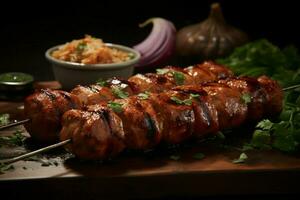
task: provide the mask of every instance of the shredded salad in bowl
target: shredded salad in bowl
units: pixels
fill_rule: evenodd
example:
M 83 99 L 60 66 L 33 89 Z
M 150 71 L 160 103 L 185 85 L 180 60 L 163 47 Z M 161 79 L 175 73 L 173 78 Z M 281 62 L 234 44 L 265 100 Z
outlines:
M 110 47 L 101 40 L 103 39 L 95 38 L 89 35 L 85 35 L 85 38 L 71 41 L 61 46 L 56 50 L 52 52 L 51 56 L 59 60 L 87 64 L 101 64 L 118 63 L 127 61 L 131 59 L 133 55 L 127 52 L 117 49 Z

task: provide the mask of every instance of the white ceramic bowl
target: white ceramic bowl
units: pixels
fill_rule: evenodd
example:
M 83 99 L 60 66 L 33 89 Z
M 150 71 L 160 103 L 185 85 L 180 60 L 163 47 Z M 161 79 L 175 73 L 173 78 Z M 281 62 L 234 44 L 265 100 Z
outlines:
M 134 66 L 140 59 L 140 54 L 135 50 L 131 48 L 121 45 L 106 43 L 107 46 L 127 52 L 132 54 L 133 58 L 125 62 L 108 64 L 87 64 L 77 63 L 59 60 L 51 56 L 52 52 L 58 49 L 61 45 L 56 46 L 51 48 L 46 51 L 45 55 L 47 59 L 52 65 L 53 70 L 54 74 L 56 80 L 60 82 L 63 88 L 64 89 L 69 90 L 73 88 L 77 85 L 85 85 L 89 84 L 94 83 L 100 78 L 104 79 L 114 77 L 129 78 L 133 74 Z

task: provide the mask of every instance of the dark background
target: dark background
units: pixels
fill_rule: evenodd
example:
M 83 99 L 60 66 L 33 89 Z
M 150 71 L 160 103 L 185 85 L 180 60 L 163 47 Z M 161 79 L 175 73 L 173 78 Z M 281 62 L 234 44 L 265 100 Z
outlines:
M 171 20 L 178 30 L 184 26 L 199 22 L 205 19 L 208 14 L 210 4 L 215 1 L 178 0 L 173 2 L 157 1 L 138 1 L 77 1 L 69 2 L 57 1 L 27 2 L 10 1 L 1 6 L 0 23 L 1 21 L 1 35 L 0 53 L 1 57 L 0 68 L 0 72 L 17 71 L 21 71 L 30 73 L 34 75 L 36 80 L 53 80 L 53 75 L 50 65 L 45 59 L 44 54 L 45 50 L 55 45 L 64 43 L 73 39 L 77 39 L 82 37 L 86 34 L 101 38 L 107 42 L 118 43 L 131 46 L 140 42 L 146 37 L 150 30 L 151 26 L 142 29 L 138 27 L 138 24 L 151 17 L 159 16 Z M 293 44 L 300 47 L 300 33 L 298 29 L 300 16 L 300 12 L 298 7 L 296 1 L 252 1 L 248 0 L 240 1 L 226 1 L 217 1 L 221 3 L 225 17 L 229 23 L 243 30 L 249 34 L 252 39 L 263 38 L 267 38 L 273 43 L 282 47 L 286 45 Z

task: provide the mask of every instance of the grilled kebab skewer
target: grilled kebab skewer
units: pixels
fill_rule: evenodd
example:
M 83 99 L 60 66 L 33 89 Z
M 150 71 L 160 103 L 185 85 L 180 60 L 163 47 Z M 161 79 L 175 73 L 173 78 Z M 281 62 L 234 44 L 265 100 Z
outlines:
M 61 135 L 61 142 L 14 158 L 0 161 L 2 163 L 9 164 L 36 154 L 47 151 L 54 148 L 68 144 L 67 148 L 76 155 L 81 158 L 88 159 L 104 159 L 115 155 L 122 151 L 125 147 L 136 149 L 144 149 L 151 148 L 160 142 L 165 141 L 171 143 L 178 143 L 193 137 L 202 137 L 206 135 L 213 134 L 220 130 L 231 128 L 238 126 L 249 121 L 256 121 L 267 117 L 271 117 L 281 113 L 282 107 L 283 91 L 290 88 L 281 90 L 280 86 L 274 81 L 263 75 L 257 79 L 244 77 L 221 80 L 216 83 L 211 83 L 200 86 L 182 86 L 161 94 L 152 94 L 145 98 L 141 99 L 136 96 L 133 96 L 125 100 L 117 100 L 111 104 L 90 106 L 85 111 L 73 109 L 65 113 L 63 119 L 63 127 Z M 135 123 L 124 124 L 128 121 Z M 122 107 L 115 107 L 118 105 Z
M 216 83 L 209 83 L 198 85 L 179 86 L 162 93 L 152 93 L 146 98 L 141 99 L 137 96 L 132 96 L 125 99 L 118 99 L 106 105 L 97 104 L 92 106 L 88 106 L 85 110 L 72 109 L 63 114 L 62 121 L 63 127 L 60 134 L 60 141 L 71 140 L 65 147 L 79 158 L 92 160 L 105 159 L 117 155 L 126 148 L 143 150 L 155 147 L 159 143 L 163 141 L 167 143 L 176 144 L 192 138 L 200 138 L 206 135 L 214 134 L 219 131 L 236 127 L 250 121 L 255 121 L 274 116 L 280 113 L 282 109 L 283 95 L 283 91 L 277 83 L 264 75 L 256 79 L 244 77 L 221 80 Z
M 103 86 L 98 85 L 82 86 L 78 86 L 69 93 L 64 91 L 56 90 L 42 90 L 26 98 L 24 105 L 25 116 L 31 120 L 25 124 L 27 130 L 33 138 L 40 142 L 51 143 L 58 141 L 58 134 L 61 129 L 61 117 L 63 113 L 71 109 L 80 109 L 87 105 L 102 103 L 119 98 L 123 98 L 132 95 L 147 91 L 155 93 L 161 92 L 170 89 L 175 86 L 180 85 L 184 85 L 199 84 L 205 82 L 212 81 L 233 76 L 232 71 L 225 67 L 211 62 L 204 62 L 204 63 L 182 69 L 174 67 L 167 67 L 161 70 L 159 74 L 149 73 L 144 75 L 140 74 L 135 75 L 126 80 L 121 80 L 114 78 L 110 79 L 103 83 Z

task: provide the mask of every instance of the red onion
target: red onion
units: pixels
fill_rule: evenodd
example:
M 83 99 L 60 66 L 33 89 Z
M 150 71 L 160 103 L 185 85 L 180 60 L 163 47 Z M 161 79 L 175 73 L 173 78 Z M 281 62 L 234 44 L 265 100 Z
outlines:
M 139 62 L 136 66 L 137 68 L 153 67 L 161 64 L 166 61 L 172 56 L 175 51 L 176 37 L 176 29 L 172 22 L 162 18 L 151 18 L 147 20 L 147 21 L 140 25 L 141 28 L 147 25 L 152 22 L 153 26 L 151 32 L 145 40 L 138 44 L 133 47 L 136 50 L 140 52 L 141 58 Z

